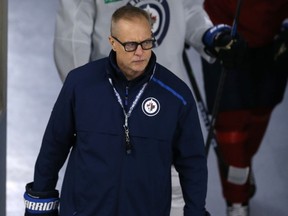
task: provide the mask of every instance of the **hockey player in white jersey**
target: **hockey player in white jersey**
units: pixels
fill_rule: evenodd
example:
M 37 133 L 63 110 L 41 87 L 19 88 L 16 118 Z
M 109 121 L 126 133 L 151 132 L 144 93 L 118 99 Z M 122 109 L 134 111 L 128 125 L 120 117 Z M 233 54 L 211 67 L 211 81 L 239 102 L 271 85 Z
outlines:
M 176 71 L 177 75 L 185 81 L 188 80 L 182 59 L 182 53 L 185 41 L 207 58 L 210 58 L 204 53 L 202 39 L 203 33 L 213 25 L 202 7 L 202 0 L 143 0 L 145 1 L 133 0 L 60 0 L 60 6 L 57 17 L 54 48 L 56 65 L 62 80 L 64 80 L 68 72 L 75 67 L 80 66 L 90 61 L 104 57 L 109 53 L 110 49 L 106 42 L 110 33 L 110 18 L 114 10 L 126 4 L 130 4 L 144 9 L 150 13 L 153 20 L 153 32 L 157 42 L 157 46 L 154 50 L 157 56 L 157 60 L 171 70 Z

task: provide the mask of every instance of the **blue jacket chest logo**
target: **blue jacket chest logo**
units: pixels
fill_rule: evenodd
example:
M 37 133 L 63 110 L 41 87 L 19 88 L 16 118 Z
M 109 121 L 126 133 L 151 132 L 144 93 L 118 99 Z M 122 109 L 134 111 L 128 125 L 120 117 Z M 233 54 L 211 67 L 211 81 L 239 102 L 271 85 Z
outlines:
M 142 111 L 143 111 L 145 115 L 149 116 L 149 117 L 157 115 L 160 110 L 160 104 L 158 100 L 152 97 L 148 97 L 150 98 L 146 98 L 142 103 Z

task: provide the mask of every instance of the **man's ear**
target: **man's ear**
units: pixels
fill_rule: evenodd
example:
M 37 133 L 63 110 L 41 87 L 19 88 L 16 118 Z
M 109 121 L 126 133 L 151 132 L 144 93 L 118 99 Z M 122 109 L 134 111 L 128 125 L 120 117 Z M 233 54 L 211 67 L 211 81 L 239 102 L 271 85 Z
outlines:
M 115 41 L 110 35 L 109 37 L 108 40 L 109 38 L 109 42 L 111 46 L 111 48 L 114 50 L 112 51 L 116 51 L 115 45 Z

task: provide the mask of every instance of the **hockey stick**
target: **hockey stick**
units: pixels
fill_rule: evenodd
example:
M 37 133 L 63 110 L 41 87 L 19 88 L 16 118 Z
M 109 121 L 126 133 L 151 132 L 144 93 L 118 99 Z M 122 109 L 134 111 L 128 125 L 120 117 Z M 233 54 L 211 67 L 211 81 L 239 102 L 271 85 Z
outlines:
M 218 114 L 220 102 L 221 100 L 222 90 L 223 92 L 225 77 L 226 79 L 227 70 L 223 68 L 221 74 L 218 86 L 216 93 L 216 97 L 214 103 L 213 110 L 212 110 L 210 127 L 208 133 L 205 146 L 206 154 L 207 155 L 208 155 L 211 143 L 214 136 L 215 123 L 217 114 Z
M 194 93 L 197 104 L 204 122 L 206 128 L 209 133 L 211 126 L 211 124 L 208 111 L 203 100 L 198 86 L 189 60 L 186 51 L 188 48 L 189 50 L 189 46 L 185 44 L 185 47 L 183 51 L 183 56 L 182 54 L 184 65 L 185 66 L 191 85 L 192 89 Z M 211 141 L 212 145 L 219 161 L 223 166 L 225 170 L 228 170 L 228 165 L 225 163 L 220 151 L 219 150 L 217 140 L 213 130 Z M 206 151 L 206 156 L 208 156 L 209 151 Z
M 212 139 L 213 139 L 214 135 L 215 124 L 217 113 L 218 115 L 220 100 L 221 102 L 222 93 L 224 86 L 224 82 L 226 77 L 227 71 L 225 68 L 223 68 L 221 74 L 217 90 L 213 108 L 212 112 L 211 121 L 211 125 L 207 136 L 205 148 L 206 148 L 206 155 L 208 154 Z M 242 1 L 243 0 L 238 0 L 237 2 L 236 11 L 231 31 L 231 36 L 233 40 L 235 38 L 237 33 L 238 23 L 240 12 Z
M 237 33 L 239 18 L 241 7 L 243 1 L 242 0 L 238 0 L 237 2 L 236 11 L 232 26 L 231 34 L 232 38 L 235 38 Z
M 205 125 L 206 129 L 209 130 L 211 122 L 210 124 L 210 122 L 209 115 L 207 110 L 203 99 L 202 98 L 199 88 L 197 84 L 196 79 L 194 76 L 193 71 L 188 58 L 186 51 L 190 47 L 187 45 L 185 45 L 185 47 L 183 50 L 183 54 L 182 56 L 185 68 L 189 78 L 191 86 L 195 96 L 196 101 Z

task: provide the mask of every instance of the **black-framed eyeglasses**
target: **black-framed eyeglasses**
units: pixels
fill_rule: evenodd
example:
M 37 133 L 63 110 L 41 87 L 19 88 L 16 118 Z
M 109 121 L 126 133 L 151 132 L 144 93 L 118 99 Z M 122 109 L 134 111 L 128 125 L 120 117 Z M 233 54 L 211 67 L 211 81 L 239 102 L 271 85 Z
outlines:
M 117 38 L 113 36 L 110 36 L 114 39 L 121 44 L 124 48 L 126 52 L 132 52 L 136 50 L 139 44 L 143 50 L 148 50 L 153 48 L 155 43 L 155 39 L 154 38 L 145 40 L 141 42 L 133 42 L 135 41 L 127 42 L 122 42 Z

